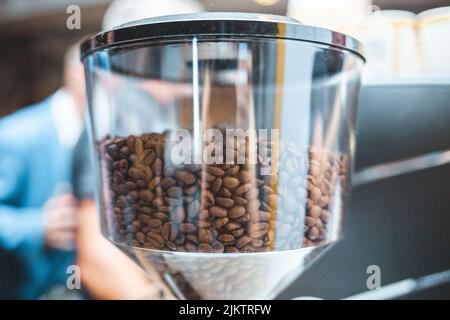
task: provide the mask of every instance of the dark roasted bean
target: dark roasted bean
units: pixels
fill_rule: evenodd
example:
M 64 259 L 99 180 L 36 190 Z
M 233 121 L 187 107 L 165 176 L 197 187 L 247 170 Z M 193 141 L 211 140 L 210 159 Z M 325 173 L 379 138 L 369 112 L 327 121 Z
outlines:
M 214 251 L 212 247 L 210 247 L 212 246 L 206 243 L 200 243 L 197 248 L 199 252 L 208 253 L 212 253 Z
M 179 187 L 174 186 L 167 189 L 167 195 L 172 198 L 177 198 L 181 197 L 182 193 L 182 189 Z
M 206 228 L 200 228 L 199 231 L 198 235 L 200 242 L 207 243 L 211 243 L 213 239 L 212 231 Z
M 231 245 L 235 243 L 235 238 L 230 234 L 220 234 L 217 238 L 217 240 L 221 242 L 224 245 Z
M 226 217 L 228 214 L 227 210 L 221 207 L 218 206 L 214 206 L 209 209 L 210 214 L 216 217 L 221 218 Z
M 181 232 L 188 233 L 192 233 L 196 232 L 197 228 L 194 224 L 188 223 L 181 223 L 179 226 L 179 231 Z
M 234 203 L 233 199 L 227 198 L 226 198 L 219 197 L 215 199 L 216 204 L 217 204 L 222 207 L 227 208 L 231 208 L 234 204 Z
M 223 186 L 228 189 L 233 189 L 237 188 L 240 184 L 240 183 L 239 179 L 233 177 L 227 176 L 223 178 Z
M 245 207 L 240 206 L 236 206 L 230 209 L 229 217 L 232 219 L 238 219 L 242 217 L 246 212 L 246 211 Z
M 195 183 L 196 179 L 193 173 L 190 172 L 186 170 L 177 170 L 176 172 L 176 176 L 178 180 L 187 185 L 191 185 L 191 184 Z
M 217 177 L 222 177 L 225 173 L 226 172 L 222 169 L 218 167 L 212 166 L 208 166 L 207 168 L 207 172 Z

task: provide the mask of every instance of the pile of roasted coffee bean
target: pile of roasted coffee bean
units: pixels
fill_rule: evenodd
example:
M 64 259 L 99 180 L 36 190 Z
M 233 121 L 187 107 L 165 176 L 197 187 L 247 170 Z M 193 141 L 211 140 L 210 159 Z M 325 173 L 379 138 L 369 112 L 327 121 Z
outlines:
M 292 144 L 285 147 L 275 146 L 265 141 L 258 141 L 256 148 L 266 148 L 269 155 L 278 147 L 279 158 L 273 163 L 266 163 L 259 157 L 256 165 L 243 164 L 173 165 L 166 155 L 166 135 L 153 133 L 138 136 L 118 137 L 107 137 L 99 142 L 103 189 L 101 203 L 112 224 L 114 241 L 131 246 L 170 251 L 217 253 L 261 252 L 294 249 L 320 244 L 328 240 L 327 229 L 335 195 L 335 187 L 345 179 L 346 169 L 342 167 L 343 161 L 327 151 L 315 148 L 303 151 Z M 261 175 L 259 169 L 271 165 L 277 168 L 272 175 Z M 250 146 L 246 146 L 246 158 L 248 155 Z M 223 150 L 226 155 L 227 143 Z

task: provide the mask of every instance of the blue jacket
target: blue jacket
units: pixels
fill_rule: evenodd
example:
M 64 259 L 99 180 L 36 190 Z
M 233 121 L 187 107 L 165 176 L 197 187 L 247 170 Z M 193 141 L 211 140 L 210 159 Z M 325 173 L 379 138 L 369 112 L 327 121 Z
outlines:
M 36 299 L 55 284 L 66 284 L 67 275 L 66 270 L 69 264 L 73 264 L 75 260 L 74 252 L 64 252 L 46 248 L 44 242 L 45 229 L 42 208 L 44 204 L 55 192 L 55 187 L 64 182 L 71 183 L 73 148 L 64 147 L 59 142 L 54 120 L 51 113 L 51 97 L 41 103 L 25 108 L 9 116 L 0 119 L 0 298 Z

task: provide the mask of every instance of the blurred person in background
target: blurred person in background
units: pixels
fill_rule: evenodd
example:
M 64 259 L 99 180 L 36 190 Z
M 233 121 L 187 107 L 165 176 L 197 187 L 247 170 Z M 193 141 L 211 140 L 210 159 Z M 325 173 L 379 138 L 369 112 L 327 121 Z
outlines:
M 84 92 L 84 80 L 82 67 L 78 60 L 77 48 L 73 47 L 66 55 L 64 62 L 64 87 L 58 90 L 44 101 L 22 109 L 0 120 L 0 298 L 36 299 L 54 287 L 60 285 L 66 286 L 68 266 L 75 263 L 74 243 L 77 224 L 75 199 L 71 193 L 73 151 L 81 132 L 85 97 Z
M 94 199 L 96 187 L 93 166 L 92 152 L 93 148 L 89 143 L 88 134 L 84 131 L 76 148 L 74 164 L 74 192 L 79 202 L 79 230 L 77 238 L 78 258 L 77 263 L 80 267 L 82 276 L 82 284 L 93 298 L 100 299 L 170 299 L 174 298 L 165 285 L 161 282 L 156 274 L 148 278 L 140 268 L 101 234 L 99 221 Z M 142 0 L 133 1 L 125 0 L 116 0 L 109 7 L 104 17 L 103 24 L 103 30 L 109 30 L 121 24 L 136 20 L 172 14 L 200 12 L 204 9 L 197 1 L 185 0 L 168 0 L 161 2 Z M 158 83 L 153 82 L 151 87 L 143 89 L 140 93 L 117 89 L 115 99 L 128 108 L 143 107 L 142 113 L 153 113 L 163 112 L 159 106 L 167 94 Z M 170 115 L 163 114 L 154 118 L 160 121 L 165 118 L 169 119 Z M 160 123 L 147 123 L 145 124 L 159 127 Z

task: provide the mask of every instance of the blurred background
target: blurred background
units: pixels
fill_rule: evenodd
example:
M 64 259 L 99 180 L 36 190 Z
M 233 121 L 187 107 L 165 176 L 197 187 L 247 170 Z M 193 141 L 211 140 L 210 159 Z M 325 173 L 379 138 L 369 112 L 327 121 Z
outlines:
M 360 102 L 358 120 L 355 186 L 348 213 L 346 238 L 336 245 L 320 260 L 283 293 L 279 298 L 292 298 L 298 296 L 314 296 L 333 299 L 340 299 L 366 290 L 367 267 L 374 264 L 381 267 L 383 285 L 411 277 L 415 278 L 450 269 L 450 234 L 447 229 L 450 223 L 450 94 L 450 7 L 424 12 L 431 9 L 450 6 L 450 0 L 361 0 L 337 1 L 317 0 L 313 1 L 291 0 L 203 0 L 198 3 L 205 10 L 267 13 L 291 16 L 303 22 L 348 33 L 362 40 L 366 47 L 367 63 Z M 101 31 L 103 18 L 112 1 L 102 0 L 39 0 L 0 0 L 0 117 L 4 117 L 26 106 L 42 101 L 61 87 L 67 75 L 64 69 L 65 62 L 77 55 L 69 49 L 84 37 Z M 407 298 L 450 298 L 450 286 L 444 284 L 405 297 Z M 131 290 L 119 296 L 104 294 L 111 288 L 96 289 L 97 282 L 93 280 L 89 291 L 75 298 L 132 298 Z M 81 29 L 69 30 L 66 26 L 69 5 L 78 5 L 81 9 Z M 0 297 L 8 297 L 9 288 L 14 288 L 14 283 L 6 284 L 8 276 L 0 276 Z M 0 272 L 6 273 L 14 266 L 13 262 L 6 266 L 0 248 Z M 0 196 L 6 187 L 0 183 Z M 133 267 L 124 262 L 124 269 Z M 142 283 L 138 276 L 134 282 Z
M 2 102 L 0 116 L 5 115 L 21 107 L 42 100 L 61 85 L 62 63 L 65 51 L 75 42 L 86 36 L 100 31 L 103 16 L 111 1 L 103 0 L 65 1 L 42 0 L 38 2 L 29 0 L 0 0 L 0 38 L 2 45 L 0 64 L 1 76 L 0 98 Z M 289 14 L 307 23 L 315 22 L 319 24 L 363 36 L 362 18 L 367 23 L 366 16 L 369 1 L 359 1 L 359 5 L 355 5 L 358 1 L 350 1 L 346 4 L 337 5 L 318 0 L 316 4 L 309 4 L 305 1 L 300 1 L 298 7 L 293 5 Z M 228 1 L 212 0 L 202 0 L 202 4 L 208 11 L 231 11 L 268 13 L 285 15 L 288 11 L 288 0 L 232 0 Z M 450 1 L 444 0 L 374 0 L 372 10 L 404 10 L 416 13 L 429 9 L 450 5 Z M 81 30 L 67 30 L 66 25 L 67 14 L 66 8 L 73 4 L 79 5 L 82 14 Z M 392 21 L 378 22 L 386 26 L 404 18 L 401 13 L 387 18 Z M 408 30 L 397 31 L 393 29 L 384 33 L 402 32 L 408 34 Z M 410 56 L 414 54 L 408 47 L 406 55 Z M 335 10 L 338 6 L 343 14 Z M 378 60 L 383 58 L 380 51 Z M 382 32 L 378 26 L 377 34 Z M 372 37 L 381 37 L 374 33 Z M 411 30 L 416 28 L 411 24 Z M 373 39 L 368 34 L 367 39 Z M 382 46 L 389 46 L 385 42 Z M 405 46 L 412 46 L 409 42 Z M 408 56 L 408 60 L 414 59 Z

